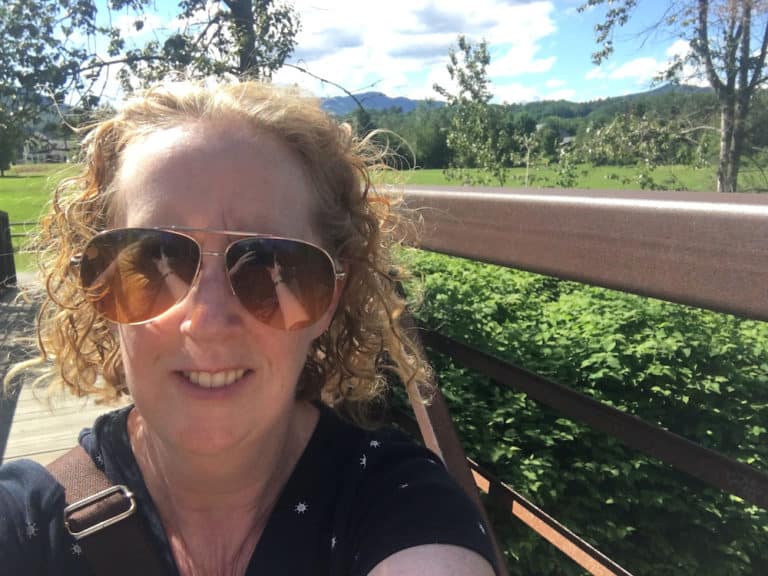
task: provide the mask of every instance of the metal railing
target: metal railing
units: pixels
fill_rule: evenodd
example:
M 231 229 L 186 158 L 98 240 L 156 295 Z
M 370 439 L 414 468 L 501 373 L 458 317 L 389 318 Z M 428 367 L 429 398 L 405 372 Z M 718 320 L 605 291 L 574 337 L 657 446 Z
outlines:
M 411 187 L 405 193 L 407 207 L 420 211 L 425 225 L 417 246 L 423 249 L 737 315 L 768 321 L 768 196 L 737 194 L 554 190 L 467 189 Z M 768 510 L 768 474 L 579 393 L 437 333 L 424 333 L 422 341 L 460 364 L 479 371 L 499 385 L 511 387 L 575 420 L 615 437 L 628 446 L 660 460 L 705 482 Z M 516 492 L 465 457 L 442 396 L 438 394 L 430 407 L 419 405 L 418 390 L 409 390 L 423 438 L 428 446 L 443 456 L 448 468 L 476 502 L 478 488 L 594 575 L 625 575 L 629 573 Z M 504 559 L 497 545 L 497 558 Z

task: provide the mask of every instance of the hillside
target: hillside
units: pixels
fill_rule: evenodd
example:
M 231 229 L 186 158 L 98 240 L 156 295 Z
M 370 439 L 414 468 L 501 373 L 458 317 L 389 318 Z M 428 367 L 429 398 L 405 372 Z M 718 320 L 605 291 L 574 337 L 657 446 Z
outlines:
M 365 92 L 355 95 L 367 110 L 384 110 L 399 109 L 405 113 L 411 112 L 421 104 L 427 102 L 436 107 L 444 106 L 444 103 L 440 102 L 421 100 L 416 100 L 404 97 L 390 97 L 380 92 Z M 329 98 L 323 99 L 323 108 L 328 112 L 337 116 L 344 116 L 352 113 L 357 108 L 357 104 L 353 98 L 349 96 L 338 96 Z
M 684 96 L 698 97 L 702 95 L 707 96 L 712 94 L 711 88 L 673 84 L 667 84 L 651 90 L 628 95 L 584 102 L 575 102 L 563 100 L 555 101 L 537 101 L 511 105 L 516 109 L 524 110 L 536 118 L 550 114 L 565 117 L 579 117 L 586 116 L 598 109 L 605 108 L 611 109 L 630 102 L 674 94 Z M 422 104 L 428 104 L 433 107 L 442 107 L 445 103 L 431 100 L 417 100 L 404 97 L 391 97 L 380 92 L 370 91 L 355 95 L 368 111 L 380 111 L 398 109 L 404 113 L 409 113 Z M 338 96 L 323 99 L 323 109 L 337 116 L 345 116 L 353 113 L 358 106 L 351 96 Z

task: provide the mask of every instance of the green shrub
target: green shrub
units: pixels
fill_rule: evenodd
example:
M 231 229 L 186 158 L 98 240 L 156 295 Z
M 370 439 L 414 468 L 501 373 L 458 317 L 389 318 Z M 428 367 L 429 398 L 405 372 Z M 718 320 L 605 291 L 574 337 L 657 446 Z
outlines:
M 768 470 L 768 324 L 440 255 L 410 250 L 401 255 L 415 276 L 406 284 L 410 295 L 419 295 L 414 311 L 420 323 L 742 461 L 764 471 Z M 429 353 L 468 454 L 635 575 L 763 575 L 768 565 L 768 513 L 627 447 L 611 437 L 574 422 L 512 390 L 499 387 L 434 352 Z M 574 563 L 506 512 L 492 512 L 513 574 L 559 575 L 584 573 Z

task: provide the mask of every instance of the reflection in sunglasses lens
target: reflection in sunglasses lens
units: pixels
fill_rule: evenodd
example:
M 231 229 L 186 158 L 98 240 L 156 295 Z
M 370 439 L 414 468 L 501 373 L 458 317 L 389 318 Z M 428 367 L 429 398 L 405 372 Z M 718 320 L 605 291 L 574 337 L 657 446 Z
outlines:
M 80 265 L 80 274 L 86 297 L 103 317 L 119 323 L 140 323 L 159 316 L 184 298 L 193 282 L 200 262 L 200 247 L 193 238 L 171 231 L 147 229 L 123 229 L 106 232 L 93 238 L 85 248 Z M 233 291 L 245 308 L 260 322 L 281 330 L 294 330 L 314 324 L 328 310 L 335 288 L 334 266 L 326 253 L 316 247 L 297 240 L 268 238 L 247 238 L 233 243 L 226 252 L 226 266 Z
M 163 313 L 184 297 L 195 275 L 199 258 L 199 249 L 193 240 L 177 234 L 153 230 L 130 229 L 110 231 L 95 237 L 87 247 L 81 263 L 81 280 L 86 292 L 86 297 L 102 315 L 113 321 L 121 323 L 134 323 L 146 321 Z

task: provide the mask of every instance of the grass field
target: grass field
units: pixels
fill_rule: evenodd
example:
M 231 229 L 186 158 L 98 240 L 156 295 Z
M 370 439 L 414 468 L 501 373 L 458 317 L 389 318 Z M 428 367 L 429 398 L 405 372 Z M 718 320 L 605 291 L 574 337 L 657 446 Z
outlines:
M 50 198 L 51 192 L 57 182 L 65 176 L 73 174 L 77 170 L 77 166 L 62 164 L 24 165 L 13 167 L 4 178 L 0 178 L 0 210 L 7 212 L 12 223 L 33 221 L 38 218 Z M 577 179 L 574 189 L 608 189 L 621 190 L 642 188 L 637 178 L 638 170 L 634 167 L 603 167 L 579 166 L 576 170 Z M 688 166 L 666 166 L 657 168 L 652 174 L 654 181 L 671 189 L 686 189 L 696 191 L 714 191 L 715 168 L 696 169 Z M 414 170 L 386 175 L 385 180 L 399 185 L 438 185 L 459 186 L 460 182 L 447 180 L 442 170 Z M 534 167 L 529 174 L 529 187 L 536 188 L 556 187 L 557 176 L 553 168 L 545 167 Z M 758 187 L 766 188 L 761 174 L 743 171 L 740 176 L 740 184 L 746 189 L 753 189 L 756 181 Z M 510 170 L 506 186 L 514 188 L 524 186 L 525 171 L 522 167 Z M 16 260 L 17 269 L 22 272 L 31 269 L 32 259 L 30 255 L 19 253 Z M 19 225 L 12 228 L 12 233 L 24 233 L 34 230 L 34 226 Z M 23 246 L 16 237 L 13 244 L 23 251 Z
M 576 171 L 576 183 L 572 188 L 583 189 L 601 189 L 628 190 L 642 188 L 637 178 L 638 171 L 636 167 L 629 166 L 623 167 L 605 166 L 601 167 L 585 166 L 577 166 Z M 713 191 L 715 187 L 715 172 L 713 168 L 696 169 L 689 166 L 661 166 L 652 173 L 652 178 L 667 189 L 684 189 L 698 191 Z M 460 182 L 447 180 L 441 169 L 433 170 L 416 170 L 398 173 L 397 181 L 407 185 L 435 185 L 458 186 Z M 557 187 L 558 176 L 552 167 L 535 167 L 529 171 L 529 188 L 552 188 Z M 525 168 L 520 168 L 509 169 L 506 187 L 520 188 L 525 186 Z
M 37 220 L 51 197 L 51 193 L 56 183 L 65 176 L 70 174 L 75 170 L 74 166 L 59 164 L 47 164 L 45 165 L 25 165 L 13 167 L 0 181 L 0 209 L 8 214 L 10 223 L 33 222 Z M 13 243 L 17 250 L 16 261 L 17 271 L 28 271 L 32 268 L 33 256 L 24 253 L 24 241 L 19 238 L 13 238 Z M 12 234 L 24 234 L 35 230 L 35 225 L 19 224 L 11 228 Z

